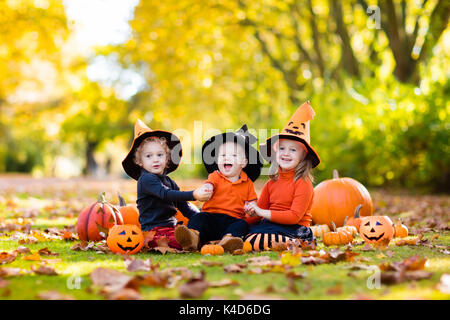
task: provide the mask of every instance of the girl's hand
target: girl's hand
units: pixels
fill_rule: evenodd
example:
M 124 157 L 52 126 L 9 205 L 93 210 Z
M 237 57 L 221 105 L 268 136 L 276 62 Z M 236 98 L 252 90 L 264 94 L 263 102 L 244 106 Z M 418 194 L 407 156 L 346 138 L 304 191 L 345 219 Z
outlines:
M 203 202 L 208 200 L 211 198 L 213 191 L 212 189 L 204 187 L 206 186 L 204 185 L 194 190 L 193 194 L 195 199 Z
M 262 209 L 257 206 L 256 202 L 250 202 L 252 203 L 248 203 L 247 207 L 249 212 L 253 212 L 254 213 L 248 215 L 251 216 L 259 216 L 266 219 L 270 220 L 271 218 L 271 211 L 269 210 Z
M 244 206 L 244 212 L 251 217 L 256 216 L 257 216 L 255 208 L 259 208 L 258 207 L 255 201 L 250 202 L 246 202 Z

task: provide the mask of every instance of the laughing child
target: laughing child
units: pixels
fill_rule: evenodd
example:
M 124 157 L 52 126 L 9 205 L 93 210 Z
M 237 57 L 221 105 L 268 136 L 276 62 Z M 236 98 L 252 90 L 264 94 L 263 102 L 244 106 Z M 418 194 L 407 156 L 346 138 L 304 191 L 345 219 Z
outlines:
M 198 246 L 211 241 L 220 240 L 219 244 L 223 246 L 225 251 L 230 252 L 243 247 L 243 238 L 248 232 L 248 225 L 244 207 L 251 202 L 256 202 L 257 198 L 254 188 L 253 181 L 259 177 L 263 163 L 262 159 L 258 151 L 250 145 L 257 141 L 255 137 L 249 133 L 246 124 L 236 132 L 228 132 L 214 136 L 204 143 L 202 150 L 202 160 L 209 175 L 204 187 L 212 191 L 212 197 L 204 203 L 201 213 L 194 215 L 189 221 L 187 227 L 182 225 L 178 226 L 175 231 L 175 237 L 185 250 L 197 250 Z

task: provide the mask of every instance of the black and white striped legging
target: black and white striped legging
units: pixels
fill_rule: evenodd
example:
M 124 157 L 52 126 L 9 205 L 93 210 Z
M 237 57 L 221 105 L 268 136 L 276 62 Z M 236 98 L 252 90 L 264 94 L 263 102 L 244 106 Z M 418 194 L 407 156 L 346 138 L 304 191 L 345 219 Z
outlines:
M 254 251 L 262 251 L 268 249 L 270 249 L 273 243 L 278 242 L 282 242 L 287 243 L 288 240 L 293 240 L 295 239 L 289 237 L 277 234 L 259 233 L 249 234 L 245 239 L 245 241 L 250 242 Z

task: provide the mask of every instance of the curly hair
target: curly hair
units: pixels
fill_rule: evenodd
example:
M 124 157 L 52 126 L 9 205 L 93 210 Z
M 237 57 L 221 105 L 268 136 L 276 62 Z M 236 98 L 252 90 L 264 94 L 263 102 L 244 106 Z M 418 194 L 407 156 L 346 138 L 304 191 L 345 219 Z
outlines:
M 152 136 L 154 137 L 149 137 L 143 140 L 140 145 L 136 148 L 134 156 L 134 162 L 139 165 L 140 165 L 140 161 L 143 149 L 146 143 L 152 143 L 150 142 L 158 143 L 164 150 L 166 154 L 168 160 L 166 164 L 166 168 L 170 160 L 170 150 L 168 146 L 167 141 L 164 137 L 156 137 Z

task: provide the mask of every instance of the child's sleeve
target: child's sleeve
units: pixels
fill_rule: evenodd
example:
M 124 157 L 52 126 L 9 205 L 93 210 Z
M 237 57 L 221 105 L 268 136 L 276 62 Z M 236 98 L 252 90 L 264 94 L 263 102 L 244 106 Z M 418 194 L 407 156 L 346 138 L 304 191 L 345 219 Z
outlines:
M 298 184 L 296 188 L 293 201 L 289 210 L 280 211 L 278 210 L 271 210 L 271 221 L 276 223 L 283 224 L 296 224 L 302 219 L 306 212 L 313 198 L 314 191 L 311 183 L 305 183 Z
M 255 191 L 253 182 L 251 182 L 250 184 L 249 182 L 248 200 L 246 201 L 255 201 L 257 200 L 259 205 L 259 199 L 258 201 L 257 195 Z M 261 220 L 262 220 L 262 218 L 258 216 L 256 216 L 250 217 L 246 215 L 245 221 L 249 224 L 253 224 Z
M 193 204 L 189 202 L 185 201 L 183 201 L 177 203 L 177 207 L 179 210 L 183 215 L 184 216 L 189 219 L 195 214 L 196 214 L 201 211 Z
M 262 190 L 259 198 L 257 203 L 258 207 L 259 207 L 262 209 L 268 210 L 270 205 L 269 198 L 269 193 L 268 188 L 269 182 L 267 182 L 264 186 Z
M 143 188 L 144 192 L 150 194 L 159 198 L 166 201 L 178 202 L 179 201 L 191 201 L 195 200 L 193 195 L 193 191 L 180 191 L 177 185 L 175 183 L 175 190 L 168 188 L 162 184 L 156 175 L 149 173 L 151 174 L 145 174 L 142 178 L 141 187 Z
M 216 189 L 216 184 L 217 186 L 218 179 L 217 179 L 218 177 L 216 172 L 213 172 L 209 174 L 207 180 L 203 183 L 208 183 L 212 184 L 214 189 Z

